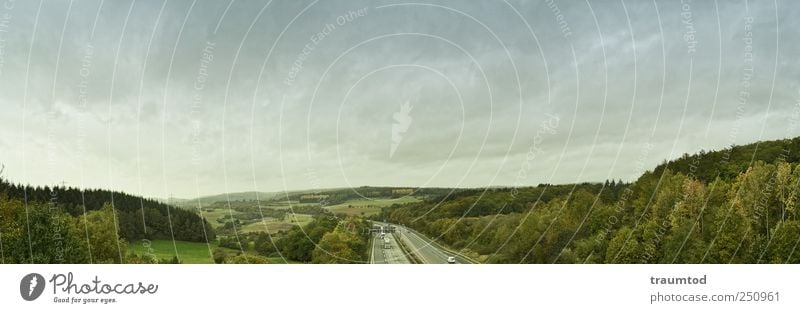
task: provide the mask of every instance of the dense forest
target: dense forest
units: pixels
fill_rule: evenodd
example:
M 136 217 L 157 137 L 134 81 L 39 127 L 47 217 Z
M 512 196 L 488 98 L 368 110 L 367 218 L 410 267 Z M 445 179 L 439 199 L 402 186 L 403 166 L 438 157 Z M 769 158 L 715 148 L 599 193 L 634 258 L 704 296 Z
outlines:
M 204 219 L 194 212 L 179 208 L 154 200 L 131 195 L 125 193 L 94 189 L 84 190 L 68 187 L 35 187 L 16 185 L 0 180 L 0 193 L 11 199 L 17 199 L 32 205 L 52 205 L 74 217 L 80 216 L 86 212 L 99 210 L 108 204 L 115 209 L 121 237 L 130 241 L 138 239 L 170 239 L 199 242 L 205 242 L 207 238 L 212 240 L 215 236 L 213 230 Z
M 156 201 L 119 192 L 100 190 L 83 190 L 65 187 L 35 187 L 16 185 L 0 179 L 0 255 L 3 263 L 112 263 L 127 262 L 127 242 L 143 239 L 170 239 L 199 242 L 215 239 L 214 231 L 207 222 L 196 213 Z
M 419 203 L 384 208 L 380 217 L 418 230 L 455 249 L 487 263 L 800 263 L 800 251 L 796 251 L 800 240 L 800 138 L 731 147 L 722 151 L 702 152 L 664 163 L 642 175 L 633 183 L 611 182 L 604 183 L 479 190 L 457 193 Z

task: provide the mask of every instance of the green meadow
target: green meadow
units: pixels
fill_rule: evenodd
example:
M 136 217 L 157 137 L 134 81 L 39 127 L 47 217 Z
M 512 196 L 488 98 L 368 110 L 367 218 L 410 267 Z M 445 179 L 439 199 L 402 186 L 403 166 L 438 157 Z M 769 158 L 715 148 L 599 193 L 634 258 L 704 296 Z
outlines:
M 213 264 L 214 262 L 209 251 L 212 251 L 218 248 L 217 244 L 213 242 L 208 244 L 195 242 L 177 241 L 165 240 L 141 240 L 129 243 L 129 248 L 131 252 L 141 255 L 153 254 L 159 259 L 171 259 L 177 254 L 180 261 L 185 264 Z M 222 248 L 233 252 L 234 250 Z

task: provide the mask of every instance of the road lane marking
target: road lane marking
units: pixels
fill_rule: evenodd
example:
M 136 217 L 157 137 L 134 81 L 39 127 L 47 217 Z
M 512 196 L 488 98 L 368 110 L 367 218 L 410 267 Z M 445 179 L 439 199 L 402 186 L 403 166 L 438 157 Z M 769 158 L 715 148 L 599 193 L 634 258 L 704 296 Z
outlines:
M 444 262 L 446 262 L 448 256 L 441 251 L 437 248 L 432 245 L 431 242 L 428 242 L 413 232 L 412 235 L 418 239 L 420 241 L 424 243 L 424 244 L 423 248 L 427 247 L 432 251 L 433 251 L 432 254 L 437 255 L 442 257 Z
M 423 263 L 427 264 L 431 264 L 422 254 L 420 249 L 416 249 L 417 253 L 416 253 L 418 257 L 422 259 Z M 408 240 L 406 240 L 412 248 L 416 247 L 410 238 L 404 234 L 400 237 L 406 237 L 404 238 Z M 414 249 L 413 248 L 410 252 L 413 253 L 414 253 Z M 401 238 L 402 241 L 403 238 Z

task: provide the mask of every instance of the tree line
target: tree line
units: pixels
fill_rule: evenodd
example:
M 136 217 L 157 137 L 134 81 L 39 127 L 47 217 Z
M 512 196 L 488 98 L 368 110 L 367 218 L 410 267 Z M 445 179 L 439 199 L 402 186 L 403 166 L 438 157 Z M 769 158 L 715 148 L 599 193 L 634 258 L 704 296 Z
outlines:
M 0 179 L 0 194 L 4 194 L 10 199 L 16 199 L 31 204 L 38 204 L 52 206 L 74 217 L 82 216 L 86 212 L 99 210 L 108 204 L 115 210 L 119 228 L 119 233 L 122 238 L 131 241 L 141 239 L 171 239 L 196 242 L 204 242 L 215 239 L 215 233 L 206 220 L 194 211 L 186 210 L 155 200 L 132 195 L 121 192 L 93 189 L 82 190 L 77 188 L 55 186 L 35 187 L 13 184 Z
M 128 243 L 123 239 L 119 238 L 113 210 L 110 205 L 75 218 L 59 208 L 39 203 L 25 204 L 22 200 L 10 198 L 0 192 L 0 262 L 5 263 L 20 264 L 24 263 L 53 264 L 67 263 L 71 264 L 82 263 L 128 263 Z M 155 263 L 157 259 L 150 262 Z
M 800 263 L 800 211 L 800 140 L 796 139 L 774 141 L 685 156 L 672 162 L 666 162 L 645 173 L 632 183 L 606 183 L 535 187 L 514 189 L 477 190 L 423 202 L 384 208 L 380 217 L 418 230 L 457 250 L 489 263 Z
M 127 248 L 129 242 L 144 239 L 170 239 L 199 242 L 213 240 L 216 236 L 212 227 L 196 213 L 178 208 L 153 200 L 122 193 L 102 190 L 84 190 L 68 187 L 33 187 L 13 184 L 0 178 L 0 262 L 5 263 L 145 263 L 172 262 L 168 260 L 162 260 L 130 254 Z
M 253 254 L 263 257 L 280 258 L 293 262 L 330 264 L 335 263 L 363 263 L 367 262 L 369 250 L 369 222 L 359 217 L 351 216 L 318 215 L 306 226 L 294 226 L 291 230 L 274 234 L 269 234 L 265 232 L 257 232 L 242 234 L 235 236 L 220 236 L 218 246 L 239 251 L 233 254 L 222 249 L 215 250 L 213 254 L 216 263 L 232 263 L 231 257 L 252 258 Z
M 341 204 L 351 200 L 355 200 L 367 198 L 398 198 L 407 196 L 424 197 L 433 197 L 440 196 L 449 192 L 449 189 L 443 188 L 421 188 L 399 187 L 381 187 L 361 186 L 361 187 L 341 189 L 323 190 L 311 193 L 307 191 L 299 192 L 294 192 L 287 195 L 277 196 L 275 199 L 279 201 L 295 201 L 301 203 L 322 203 L 325 205 L 332 205 Z M 398 193 L 395 191 L 409 191 L 402 193 Z

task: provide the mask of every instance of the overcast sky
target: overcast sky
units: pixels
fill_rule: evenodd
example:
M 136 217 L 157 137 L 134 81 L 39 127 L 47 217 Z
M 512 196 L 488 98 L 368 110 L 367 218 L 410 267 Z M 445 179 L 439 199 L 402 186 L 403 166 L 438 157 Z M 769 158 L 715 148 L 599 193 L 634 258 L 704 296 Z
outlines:
M 38 185 L 64 182 L 68 185 L 119 190 L 155 197 L 185 197 L 249 190 L 272 191 L 370 185 L 471 187 L 632 179 L 663 161 L 688 153 L 757 141 L 798 136 L 796 127 L 799 94 L 800 3 L 793 1 L 697 1 L 683 6 L 679 1 L 389 1 L 16 1 L 3 0 L 0 8 L 0 158 L 7 180 Z

